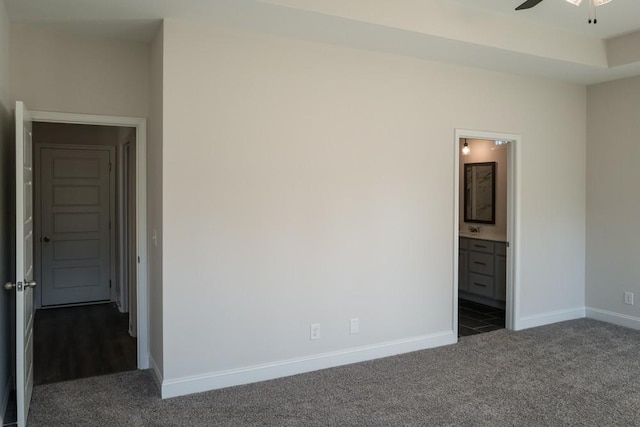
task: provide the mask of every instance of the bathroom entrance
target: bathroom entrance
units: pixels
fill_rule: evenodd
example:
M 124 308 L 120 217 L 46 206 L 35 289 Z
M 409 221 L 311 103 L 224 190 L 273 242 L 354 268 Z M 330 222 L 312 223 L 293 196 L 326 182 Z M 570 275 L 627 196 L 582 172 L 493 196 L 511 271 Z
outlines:
M 502 328 L 514 329 L 515 295 L 515 284 L 513 280 L 515 205 L 515 148 L 519 139 L 517 135 L 457 130 L 455 143 L 456 157 L 456 186 L 457 190 L 455 220 L 455 275 L 457 279 L 454 288 L 454 324 L 460 337 L 495 331 Z

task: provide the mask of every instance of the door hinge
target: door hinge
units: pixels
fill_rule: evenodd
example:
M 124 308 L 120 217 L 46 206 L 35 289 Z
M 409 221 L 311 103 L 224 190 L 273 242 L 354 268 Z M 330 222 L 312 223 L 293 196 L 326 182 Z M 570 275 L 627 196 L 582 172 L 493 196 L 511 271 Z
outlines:
M 111 221 L 109 221 L 109 230 L 111 230 L 112 224 L 111 226 Z
M 112 169 L 112 164 L 113 163 L 109 162 L 109 171 L 113 170 Z
M 110 290 L 112 286 L 112 282 L 110 279 L 109 281 L 109 286 Z

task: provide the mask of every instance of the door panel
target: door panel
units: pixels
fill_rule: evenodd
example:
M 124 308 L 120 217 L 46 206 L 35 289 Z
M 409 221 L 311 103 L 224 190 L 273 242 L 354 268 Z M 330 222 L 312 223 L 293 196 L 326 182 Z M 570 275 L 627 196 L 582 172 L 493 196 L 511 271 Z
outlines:
M 18 101 L 15 108 L 16 128 L 16 169 L 15 173 L 16 185 L 16 246 L 15 250 L 16 258 L 16 281 L 12 285 L 15 290 L 16 302 L 16 385 L 17 417 L 18 427 L 24 427 L 26 423 L 33 386 L 33 321 L 34 317 L 33 272 L 33 233 L 34 229 L 33 210 L 32 126 L 30 116 L 23 103 Z
M 69 206 L 74 204 L 77 205 L 95 205 L 99 203 L 99 198 L 100 188 L 97 186 L 58 186 L 54 188 L 53 202 L 54 206 Z
M 99 233 L 100 229 L 101 217 L 100 213 L 52 213 L 53 226 L 52 230 L 54 234 L 75 233 L 81 233 L 92 232 Z
M 100 172 L 100 165 L 98 160 L 85 158 L 80 159 L 70 158 L 53 158 L 53 178 L 99 178 Z
M 40 153 L 42 220 L 42 306 L 49 306 L 110 300 L 110 173 L 109 168 L 110 154 L 108 150 L 91 150 L 67 148 L 42 148 Z
M 53 242 L 54 246 L 55 246 L 54 251 L 55 256 L 54 260 L 58 261 L 91 259 L 99 257 L 100 253 L 100 244 L 99 240 L 86 240 L 82 241 L 61 241 Z

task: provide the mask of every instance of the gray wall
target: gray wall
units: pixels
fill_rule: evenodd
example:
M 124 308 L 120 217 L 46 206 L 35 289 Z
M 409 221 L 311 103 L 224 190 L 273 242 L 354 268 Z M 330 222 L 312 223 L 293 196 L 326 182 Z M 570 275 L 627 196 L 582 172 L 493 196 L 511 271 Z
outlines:
M 163 209 L 163 363 L 167 395 L 192 391 L 189 378 L 202 380 L 195 387 L 215 387 L 262 378 L 262 371 L 245 368 L 273 364 L 293 372 L 291 360 L 320 360 L 319 354 L 372 356 L 362 348 L 378 348 L 402 340 L 428 344 L 432 336 L 452 335 L 454 203 L 454 128 L 485 129 L 522 134 L 518 168 L 519 204 L 518 277 L 520 288 L 518 326 L 523 328 L 584 315 L 586 126 L 586 87 L 419 60 L 400 56 L 168 20 L 164 26 Z M 322 339 L 309 341 L 309 324 L 322 323 Z M 351 317 L 360 318 L 361 334 L 349 335 L 347 326 Z M 330 363 L 344 361 L 337 355 Z
M 588 88 L 587 209 L 586 298 L 587 312 L 590 316 L 640 329 L 640 257 L 640 198 L 638 188 L 640 179 L 640 76 L 592 86 Z M 636 299 L 634 307 L 623 303 L 624 291 L 634 292 Z
M 163 218 L 163 132 L 164 48 L 164 38 L 163 27 L 160 26 L 152 42 L 150 52 L 150 87 L 147 158 L 147 187 L 148 237 L 149 303 L 150 363 L 155 380 L 160 383 L 164 375 L 163 324 L 163 244 L 162 236 Z M 155 244 L 152 239 L 155 231 L 157 238 Z

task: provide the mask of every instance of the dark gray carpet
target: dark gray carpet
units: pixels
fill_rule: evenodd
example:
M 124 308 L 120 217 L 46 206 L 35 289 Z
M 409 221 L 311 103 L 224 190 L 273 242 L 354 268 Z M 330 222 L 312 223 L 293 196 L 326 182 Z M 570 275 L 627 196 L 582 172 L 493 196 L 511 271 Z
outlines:
M 518 332 L 502 330 L 463 338 L 459 344 L 265 382 L 171 399 L 161 400 L 148 372 L 130 372 L 39 386 L 34 389 L 29 426 L 158 426 L 263 425 L 286 426 L 331 425 L 432 425 L 543 426 L 566 425 L 594 426 L 613 425 L 640 425 L 640 332 L 590 320 L 582 319 Z

